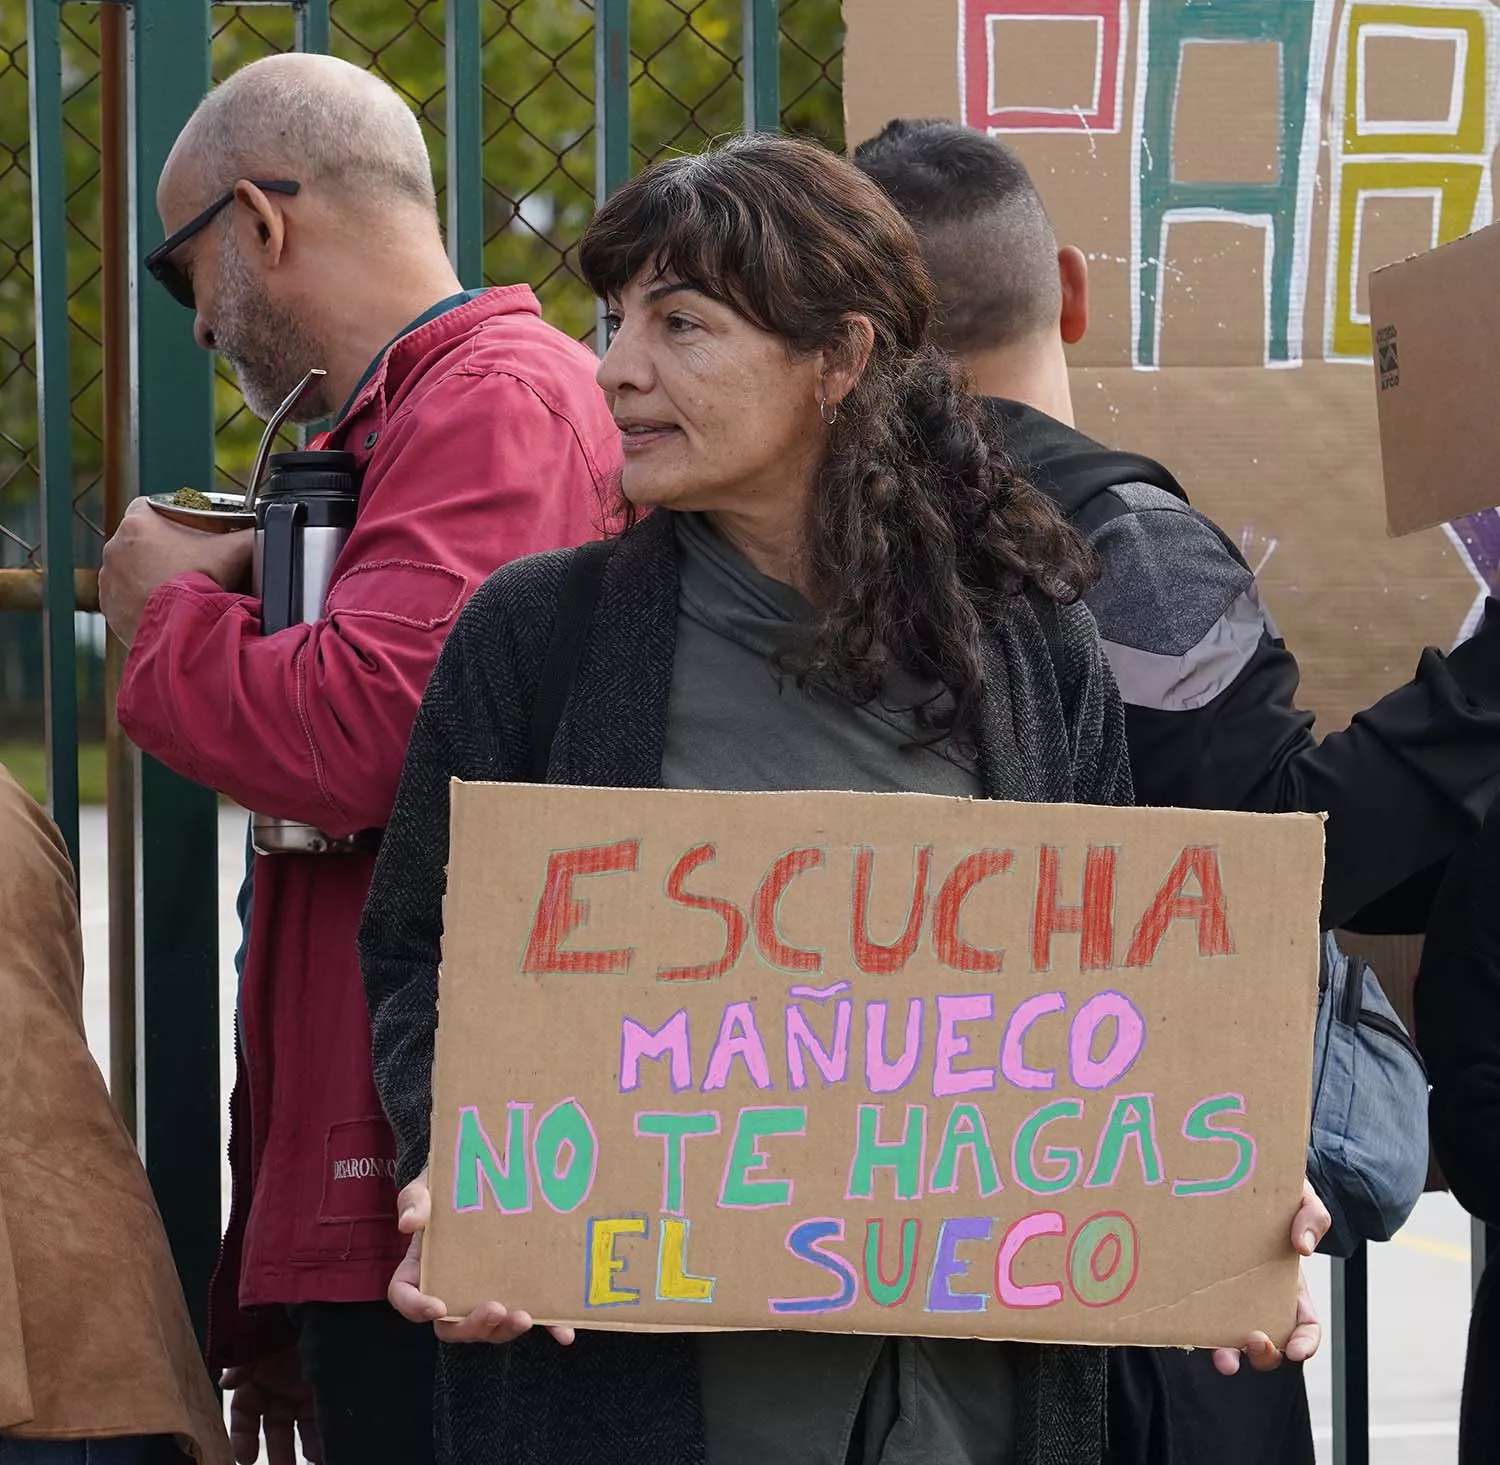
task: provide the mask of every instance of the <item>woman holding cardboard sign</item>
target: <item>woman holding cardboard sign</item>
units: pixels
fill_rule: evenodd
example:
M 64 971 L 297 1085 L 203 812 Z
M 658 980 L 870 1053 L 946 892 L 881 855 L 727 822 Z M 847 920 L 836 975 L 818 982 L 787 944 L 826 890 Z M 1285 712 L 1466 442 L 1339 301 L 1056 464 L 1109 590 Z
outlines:
M 842 160 L 807 144 L 760 136 L 659 166 L 618 191 L 592 223 L 580 252 L 585 276 L 608 305 L 613 338 L 599 375 L 623 435 L 630 528 L 609 547 L 522 561 L 490 579 L 458 622 L 423 702 L 361 935 L 379 1086 L 398 1139 L 403 1215 L 413 1252 L 392 1283 L 392 1302 L 411 1320 L 438 1321 L 447 1309 L 419 1290 L 420 1237 L 431 1210 L 425 1180 L 451 779 L 693 789 L 914 791 L 1025 801 L 1119 804 L 1131 801 L 1121 707 L 1081 595 L 1092 571 L 1086 551 L 1040 495 L 1016 477 L 993 430 L 927 340 L 933 294 L 912 232 L 877 189 Z M 1103 1354 L 1096 1349 L 804 1333 L 530 1333 L 531 1317 L 495 1301 L 438 1330 L 445 1343 L 510 1342 L 508 1351 L 445 1347 L 439 1382 L 440 1457 L 465 1461 L 737 1462 L 781 1458 L 831 1465 L 931 1461 L 1095 1465 L 1103 1458 Z M 1314 1201 L 1298 1215 L 1297 1248 L 1309 1255 L 1327 1220 Z M 1287 1353 L 1309 1357 L 1318 1337 L 1309 1311 Z M 1274 1367 L 1277 1350 L 1260 1334 L 1249 1344 L 1252 1364 Z

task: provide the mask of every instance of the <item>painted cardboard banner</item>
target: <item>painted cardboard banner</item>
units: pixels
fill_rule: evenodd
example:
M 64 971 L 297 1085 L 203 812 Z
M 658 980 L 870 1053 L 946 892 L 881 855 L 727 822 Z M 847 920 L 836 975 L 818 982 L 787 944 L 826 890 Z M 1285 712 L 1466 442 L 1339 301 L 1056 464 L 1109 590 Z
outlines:
M 1492 0 L 846 0 L 845 100 L 851 146 L 898 116 L 945 116 L 1000 135 L 1026 159 L 1063 241 L 1085 250 L 1090 262 L 1094 313 L 1089 333 L 1072 355 L 1080 427 L 1109 443 L 1163 458 L 1199 505 L 1240 542 L 1305 673 L 1305 692 L 1326 730 L 1407 678 L 1424 643 L 1448 647 L 1470 628 L 1500 565 L 1500 513 L 1492 509 L 1398 544 L 1385 536 L 1367 285 L 1372 270 L 1492 222 L 1494 157 L 1500 138 L 1500 14 Z
M 493 1297 L 544 1320 L 596 1328 L 801 1329 L 1187 1345 L 1235 1344 L 1257 1327 L 1284 1341 L 1292 1320 L 1297 1266 L 1288 1240 L 1305 1164 L 1323 838 L 1318 818 L 1001 804 L 917 795 L 696 793 L 455 784 L 434 1099 L 431 1219 L 423 1284 L 457 1313 Z

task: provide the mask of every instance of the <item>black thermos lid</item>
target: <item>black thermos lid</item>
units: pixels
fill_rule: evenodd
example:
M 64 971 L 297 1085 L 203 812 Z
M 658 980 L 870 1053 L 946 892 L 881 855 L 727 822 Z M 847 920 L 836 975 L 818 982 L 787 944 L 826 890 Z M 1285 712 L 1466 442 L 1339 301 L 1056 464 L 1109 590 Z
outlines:
M 281 495 L 319 490 L 356 494 L 357 458 L 351 453 L 340 451 L 304 451 L 283 452 L 271 455 L 268 464 L 268 476 L 260 494 Z
M 256 500 L 257 525 L 264 526 L 265 511 L 273 504 L 294 501 L 303 506 L 299 521 L 309 526 L 353 526 L 359 500 L 358 461 L 353 454 L 341 451 L 295 451 L 275 454 L 269 458 L 268 473 Z

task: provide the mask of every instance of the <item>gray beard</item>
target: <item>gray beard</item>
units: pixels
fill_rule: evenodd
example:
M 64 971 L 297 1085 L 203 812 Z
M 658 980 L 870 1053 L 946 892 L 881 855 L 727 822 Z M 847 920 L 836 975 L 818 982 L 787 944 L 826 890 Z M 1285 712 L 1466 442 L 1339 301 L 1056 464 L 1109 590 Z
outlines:
M 218 352 L 233 370 L 248 408 L 258 417 L 267 421 L 313 365 L 320 365 L 321 349 L 298 316 L 276 307 L 268 300 L 230 245 L 224 261 L 220 313 L 223 324 L 216 332 Z M 290 421 L 309 424 L 328 416 L 332 408 L 323 385 L 313 388 L 290 415 Z

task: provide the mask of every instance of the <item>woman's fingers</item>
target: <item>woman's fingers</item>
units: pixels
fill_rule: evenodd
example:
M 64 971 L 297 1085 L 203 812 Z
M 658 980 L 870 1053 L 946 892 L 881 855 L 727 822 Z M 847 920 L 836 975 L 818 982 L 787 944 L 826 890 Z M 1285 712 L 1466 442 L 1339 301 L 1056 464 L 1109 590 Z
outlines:
M 413 1237 L 405 1257 L 393 1275 L 388 1291 L 388 1299 L 397 1312 L 410 1321 L 435 1324 L 436 1335 L 443 1343 L 503 1343 L 512 1341 L 533 1327 L 533 1319 L 523 1311 L 512 1312 L 499 1302 L 482 1303 L 459 1321 L 441 1321 L 448 1312 L 443 1302 L 422 1292 L 420 1284 L 423 1235 L 431 1217 L 431 1196 L 429 1186 L 427 1169 L 402 1190 L 398 1198 L 398 1229 Z M 572 1327 L 562 1326 L 547 1329 L 553 1338 L 564 1347 L 573 1343 L 576 1334 Z
M 1304 1177 L 1302 1200 L 1292 1224 L 1292 1242 L 1295 1250 L 1302 1256 L 1311 1256 L 1331 1226 L 1331 1214 L 1316 1193 L 1310 1181 Z
M 438 1322 L 435 1329 L 438 1339 L 445 1343 L 480 1343 L 501 1344 L 513 1341 L 536 1326 L 531 1316 L 524 1311 L 508 1309 L 503 1303 L 492 1301 L 477 1306 L 463 1320 Z M 546 1329 L 558 1344 L 568 1347 L 575 1339 L 575 1329 L 566 1325 Z
M 430 1221 L 431 1211 L 431 1196 L 427 1183 L 428 1173 L 425 1168 L 419 1176 L 402 1190 L 398 1198 L 398 1227 L 404 1234 L 415 1234 L 424 1229 Z
M 433 1322 L 444 1316 L 447 1310 L 444 1302 L 421 1291 L 421 1260 L 424 1234 L 419 1230 L 412 1237 L 406 1255 L 395 1271 L 388 1288 L 388 1299 L 392 1307 L 404 1318 L 411 1322 L 426 1323 Z
M 443 1343 L 503 1343 L 512 1341 L 531 1328 L 532 1319 L 524 1312 L 511 1312 L 501 1303 L 493 1301 L 478 1305 L 464 1318 L 456 1322 L 439 1322 L 436 1327 L 437 1336 Z
M 1299 1280 L 1296 1325 L 1286 1347 L 1286 1358 L 1295 1363 L 1304 1363 L 1315 1355 L 1321 1343 L 1322 1330 L 1311 1297 L 1306 1278 L 1299 1266 Z
M 1275 1346 L 1270 1337 L 1262 1332 L 1256 1332 L 1251 1335 L 1244 1350 L 1252 1369 L 1261 1372 L 1269 1372 L 1279 1367 L 1282 1361 L 1281 1351 Z
M 1217 1372 L 1226 1377 L 1233 1377 L 1238 1373 L 1241 1361 L 1241 1354 L 1239 1350 L 1227 1348 L 1218 1348 L 1213 1351 L 1213 1364 Z
M 427 1183 L 428 1171 L 424 1168 L 420 1175 L 402 1190 L 398 1198 L 398 1229 L 412 1237 L 406 1255 L 395 1271 L 388 1288 L 388 1299 L 392 1307 L 408 1321 L 423 1323 L 433 1322 L 445 1315 L 447 1308 L 441 1300 L 425 1294 L 421 1289 L 421 1263 L 424 1233 L 431 1216 L 431 1198 Z
M 1321 1343 L 1321 1327 L 1313 1305 L 1306 1277 L 1299 1266 L 1299 1278 L 1295 1326 L 1284 1351 L 1278 1349 L 1268 1335 L 1259 1331 L 1252 1333 L 1243 1350 L 1215 1349 L 1213 1356 L 1214 1367 L 1222 1375 L 1231 1377 L 1238 1373 L 1243 1356 L 1256 1371 L 1267 1372 L 1279 1367 L 1283 1359 L 1296 1364 L 1304 1363 L 1315 1355 Z
M 1213 1363 L 1217 1372 L 1227 1377 L 1236 1376 L 1246 1358 L 1255 1371 L 1271 1371 L 1280 1365 L 1281 1354 L 1267 1335 L 1262 1332 L 1251 1333 L 1244 1348 L 1238 1350 L 1225 1348 L 1215 1349 L 1213 1355 Z

